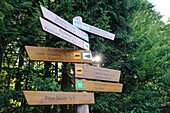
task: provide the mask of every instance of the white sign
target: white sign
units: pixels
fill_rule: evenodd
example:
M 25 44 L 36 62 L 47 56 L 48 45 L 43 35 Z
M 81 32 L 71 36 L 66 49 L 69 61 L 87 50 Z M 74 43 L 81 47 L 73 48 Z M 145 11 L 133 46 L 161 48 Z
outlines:
M 82 18 L 79 16 L 77 16 L 73 18 L 73 25 L 83 30 L 96 35 L 103 37 L 107 39 L 114 40 L 115 36 L 115 34 L 113 34 L 104 30 L 98 28 L 90 25 L 82 22 Z

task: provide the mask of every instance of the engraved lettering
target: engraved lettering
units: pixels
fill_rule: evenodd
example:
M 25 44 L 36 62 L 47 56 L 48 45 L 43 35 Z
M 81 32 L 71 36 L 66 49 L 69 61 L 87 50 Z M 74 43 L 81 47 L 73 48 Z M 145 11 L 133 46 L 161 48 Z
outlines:
M 55 100 L 55 97 L 45 96 L 45 100 Z
M 108 86 L 106 84 L 96 83 L 93 84 L 96 86 Z
M 52 49 L 48 49 L 49 52 L 54 52 L 61 53 L 61 51 L 59 50 Z
M 45 53 L 40 53 L 36 52 L 36 55 L 45 55 Z
M 54 58 L 48 57 L 48 60 L 65 60 L 62 58 Z
M 94 88 L 97 90 L 104 90 L 104 88 Z
M 62 55 L 60 54 L 48 54 L 47 52 L 47 56 L 53 56 L 62 57 Z
M 62 97 L 56 96 L 56 100 L 67 100 L 67 97 Z

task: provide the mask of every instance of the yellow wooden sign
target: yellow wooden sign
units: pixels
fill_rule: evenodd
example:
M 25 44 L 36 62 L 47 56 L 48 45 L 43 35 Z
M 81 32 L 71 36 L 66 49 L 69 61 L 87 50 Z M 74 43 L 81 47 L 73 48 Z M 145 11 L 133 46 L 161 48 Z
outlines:
M 95 103 L 94 98 L 94 93 L 90 93 L 76 92 L 57 92 L 41 91 L 23 91 L 23 92 L 28 104 L 31 105 L 48 105 L 65 104 L 93 104 Z
M 117 70 L 109 69 L 99 67 L 89 66 L 91 65 L 79 64 L 75 64 L 75 77 L 78 78 L 83 78 L 92 79 L 99 80 L 112 81 L 119 82 L 120 76 L 121 71 Z
M 93 81 L 83 80 L 75 79 L 75 90 L 82 91 L 93 91 L 108 92 L 116 92 L 120 93 L 122 92 L 123 84 L 115 83 L 103 82 Z
M 80 50 L 66 49 L 51 48 L 47 47 L 43 47 L 29 46 L 25 46 L 27 52 L 30 59 L 30 60 L 39 61 L 46 61 L 63 62 L 71 62 L 75 63 L 73 62 L 82 63 L 92 63 L 92 58 L 91 51 Z

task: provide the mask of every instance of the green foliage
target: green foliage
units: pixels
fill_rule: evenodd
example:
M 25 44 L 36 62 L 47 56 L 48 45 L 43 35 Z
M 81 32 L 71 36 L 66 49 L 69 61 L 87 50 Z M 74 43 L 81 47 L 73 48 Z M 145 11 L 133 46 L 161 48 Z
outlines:
M 73 65 L 68 63 L 63 63 L 63 65 L 59 66 L 53 62 L 44 62 L 30 61 L 24 47 L 25 45 L 36 46 L 62 48 L 73 48 L 73 45 L 67 43 L 57 38 L 47 34 L 42 31 L 38 22 L 38 17 L 41 16 L 39 6 L 40 4 L 52 11 L 62 18 L 71 23 L 73 18 L 76 16 L 81 16 L 84 22 L 115 34 L 116 36 L 114 41 L 107 40 L 101 37 L 89 34 L 90 40 L 90 48 L 94 56 L 99 54 L 102 58 L 101 65 L 106 68 L 121 70 L 121 76 L 120 83 L 124 84 L 122 94 L 95 92 L 95 98 L 96 104 L 90 106 L 90 112 L 95 113 L 106 112 L 110 113 L 115 112 L 126 112 L 130 113 L 151 112 L 168 112 L 170 92 L 169 63 L 170 57 L 169 53 L 170 48 L 169 44 L 170 34 L 169 36 L 170 28 L 169 30 L 170 24 L 165 24 L 160 20 L 161 18 L 160 14 L 152 10 L 154 6 L 150 3 L 144 0 L 96 0 L 73 0 L 49 1 L 42 0 L 38 1 L 16 0 L 0 0 L 0 96 L 0 112 L 47 112 L 45 106 L 28 106 L 22 92 L 23 90 L 44 91 L 61 91 L 74 92 L 74 78 L 70 70 L 73 70 Z M 62 106 L 48 106 L 51 112 L 61 111 Z M 66 108 L 69 112 L 76 112 L 76 106 L 72 105 L 67 105 Z
M 57 84 L 56 79 L 56 77 L 54 76 L 49 77 L 45 78 L 45 80 L 42 79 L 42 77 L 38 77 L 36 73 L 30 73 L 29 77 L 31 82 L 29 85 L 32 89 L 32 90 L 37 91 L 61 91 L 60 88 L 61 86 Z
M 21 105 L 21 101 L 22 103 L 24 96 L 23 98 L 23 93 L 20 92 L 15 90 L 6 90 L 5 93 L 3 93 L 0 97 L 0 108 L 1 112 L 7 113 L 8 112 L 12 112 L 10 111 L 15 112 L 16 112 L 18 107 L 22 106 Z

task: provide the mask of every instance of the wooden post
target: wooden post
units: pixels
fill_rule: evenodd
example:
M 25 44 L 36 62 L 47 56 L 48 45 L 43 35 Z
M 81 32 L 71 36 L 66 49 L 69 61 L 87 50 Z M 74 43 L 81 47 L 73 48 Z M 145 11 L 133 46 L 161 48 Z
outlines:
M 77 113 L 89 113 L 89 105 L 77 105 Z
M 89 113 L 89 105 L 88 104 L 86 105 L 77 105 L 77 113 Z M 80 49 L 78 47 L 74 47 L 74 49 Z M 87 91 L 82 91 L 85 92 Z M 77 79 L 76 77 L 75 79 Z M 85 79 L 84 78 L 84 80 L 85 80 Z
M 89 113 L 89 105 L 87 103 L 86 105 L 82 104 L 83 105 L 77 105 L 77 113 Z M 74 46 L 74 49 L 80 49 L 78 47 Z M 82 91 L 86 93 L 88 92 L 84 91 Z M 76 77 L 75 79 L 77 79 Z M 85 80 L 84 78 L 83 80 Z M 76 92 L 78 92 L 77 90 Z
M 86 105 L 82 104 L 83 105 L 77 105 L 77 113 L 89 113 L 89 105 L 87 103 Z M 86 93 L 88 92 L 84 91 L 82 92 Z M 83 80 L 85 80 L 84 78 Z M 76 77 L 76 79 L 77 79 L 77 78 Z

